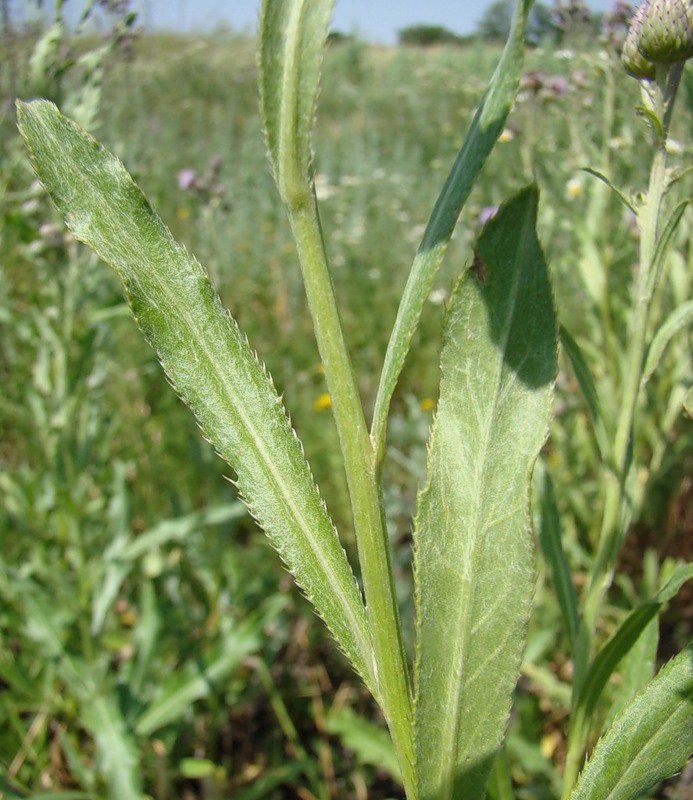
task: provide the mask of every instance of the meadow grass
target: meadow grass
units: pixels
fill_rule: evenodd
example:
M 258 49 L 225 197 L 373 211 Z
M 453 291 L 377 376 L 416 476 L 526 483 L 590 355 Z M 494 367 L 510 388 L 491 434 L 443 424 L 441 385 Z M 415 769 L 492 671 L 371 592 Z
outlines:
M 371 719 L 378 716 L 301 599 L 284 593 L 288 583 L 250 519 L 233 515 L 210 529 L 194 522 L 184 546 L 169 532 L 135 564 L 97 634 L 88 626 L 111 540 L 235 500 L 224 470 L 161 375 L 156 361 L 127 318 L 114 278 L 65 233 L 37 229 L 49 218 L 59 221 L 30 179 L 5 109 L 0 180 L 3 281 L 0 300 L 5 397 L 0 408 L 3 548 L 2 679 L 6 683 L 0 749 L 7 786 L 102 790 L 80 736 L 79 695 L 50 641 L 89 663 L 104 685 L 121 686 L 142 670 L 142 698 L 157 699 L 157 681 L 194 672 L 194 647 L 209 667 L 232 636 L 226 618 L 243 622 L 267 596 L 277 602 L 256 624 L 268 634 L 173 719 L 139 742 L 147 792 L 158 798 L 180 796 L 185 786 L 197 796 L 289 797 L 300 785 L 310 797 L 378 797 L 388 797 L 396 785 L 352 744 L 338 752 L 333 717 L 347 702 Z M 349 532 L 350 511 L 323 378 L 290 233 L 268 169 L 258 115 L 255 43 L 243 37 L 147 36 L 136 41 L 133 55 L 109 62 L 96 134 L 121 158 L 173 232 L 203 263 L 284 396 L 323 495 L 340 529 Z M 618 375 L 602 374 L 599 348 L 618 348 L 637 245 L 628 215 L 609 189 L 579 168 L 594 166 L 623 188 L 645 185 L 647 167 L 637 155 L 646 135 L 632 114 L 638 91 L 613 58 L 595 48 L 587 51 L 530 51 L 516 108 L 469 201 L 433 291 L 397 392 L 386 469 L 399 486 L 385 498 L 401 597 L 409 597 L 409 519 L 425 470 L 425 442 L 437 385 L 441 321 L 453 278 L 467 262 L 485 211 L 534 178 L 541 188 L 539 228 L 553 274 L 561 320 L 577 340 L 598 343 L 587 354 L 605 387 L 618 385 Z M 430 208 L 498 57 L 498 50 L 474 42 L 463 48 L 373 48 L 356 41 L 333 47 L 327 52 L 316 132 L 316 183 L 344 326 L 367 412 L 411 259 Z M 519 797 L 553 797 L 564 741 L 560 721 L 566 702 L 558 613 L 541 572 L 516 720 L 508 748 Z M 568 369 L 559 374 L 556 422 L 547 454 L 566 527 L 566 547 L 576 579 L 585 574 L 597 533 L 590 511 L 601 492 L 586 413 Z M 644 448 L 658 457 L 641 490 L 649 498 L 636 532 L 661 560 L 669 553 L 686 555 L 682 541 L 691 531 L 692 420 L 673 415 L 660 425 L 644 414 Z M 690 214 L 677 234 L 672 274 L 661 301 L 664 308 L 691 294 Z M 623 573 L 603 635 L 635 597 L 652 595 L 658 568 L 645 562 L 645 575 Z M 648 391 L 648 409 L 666 406 L 668 392 L 690 376 L 690 351 L 682 367 L 673 350 Z M 690 126 L 693 88 L 689 69 L 677 124 L 682 132 Z M 145 668 L 131 653 L 156 628 L 158 647 Z M 672 627 L 665 648 L 690 636 L 690 619 Z M 184 758 L 193 754 L 208 761 L 201 778 Z M 180 186 L 181 170 L 195 170 L 197 185 Z M 62 610 L 51 628 L 45 597 Z M 605 283 L 592 297 L 586 269 Z M 405 642 L 411 629 L 411 608 L 403 607 Z M 673 452 L 662 452 L 662 440 L 674 441 Z M 29 85 L 20 69 L 18 90 Z

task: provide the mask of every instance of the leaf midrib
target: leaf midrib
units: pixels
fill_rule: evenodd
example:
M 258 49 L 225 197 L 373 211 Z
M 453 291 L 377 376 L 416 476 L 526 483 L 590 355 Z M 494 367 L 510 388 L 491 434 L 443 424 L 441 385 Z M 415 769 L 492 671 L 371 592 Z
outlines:
M 476 484 L 481 489 L 488 462 L 488 457 L 498 405 L 497 401 L 502 383 L 509 335 L 515 318 L 522 270 L 514 270 L 510 307 L 513 312 L 507 315 L 508 323 L 503 330 L 503 336 L 498 343 L 498 349 L 504 356 L 498 360 L 499 365 L 494 383 L 492 413 L 488 415 L 483 438 L 482 458 L 479 462 Z M 454 787 L 454 768 L 457 758 L 457 753 L 462 717 L 460 700 L 467 680 L 458 680 L 451 705 L 453 712 L 453 719 L 450 728 L 452 735 L 444 750 L 447 755 L 444 771 L 446 783 L 444 789 L 446 798 L 451 798 Z M 472 627 L 471 603 L 460 604 L 459 622 L 463 632 L 461 645 L 458 649 L 457 667 L 452 674 L 462 675 Z M 481 506 L 477 502 L 471 527 L 473 541 L 471 550 L 476 564 L 480 539 L 479 526 L 482 517 Z M 524 252 L 528 234 L 527 226 L 523 220 L 521 237 L 518 237 L 517 252 Z M 473 569 L 468 592 L 468 600 L 474 596 L 477 582 L 478 571 Z
M 331 567 L 329 561 L 324 559 L 307 521 L 294 500 L 293 494 L 285 483 L 265 446 L 263 439 L 245 411 L 242 403 L 234 403 L 235 394 L 232 382 L 214 366 L 215 362 L 213 342 L 208 340 L 207 332 L 196 324 L 190 309 L 176 297 L 170 286 L 163 280 L 159 270 L 151 270 L 148 275 L 171 308 L 177 308 L 179 323 L 183 321 L 199 346 L 208 364 L 212 366 L 212 374 L 217 375 L 221 382 L 219 389 L 222 395 L 231 400 L 231 405 L 250 439 L 258 460 L 272 479 L 279 491 L 279 495 L 289 509 L 298 527 L 305 537 L 316 560 L 329 580 L 332 589 L 340 599 L 341 608 L 345 614 L 360 648 L 359 659 L 370 681 L 374 681 L 370 639 L 365 626 L 365 619 L 361 619 L 349 599 L 341 590 L 337 573 Z M 88 172 L 75 171 L 69 184 L 74 184 L 74 177 L 79 174 L 82 178 L 81 183 L 84 190 L 79 193 L 73 192 L 72 197 L 91 197 L 100 212 L 100 225 L 105 227 L 109 212 L 113 213 L 113 206 L 98 183 L 87 179 Z M 176 257 L 183 253 L 189 261 L 196 263 L 188 253 L 170 237 L 168 230 L 154 213 L 148 209 L 147 221 L 164 230 L 156 232 L 166 237 L 166 249 Z M 93 243 L 99 240 L 106 241 L 92 225 L 84 225 L 84 242 L 98 250 L 110 251 L 108 247 L 100 248 Z M 130 267 L 118 268 L 112 258 L 106 259 L 122 277 L 134 279 L 144 293 L 144 286 L 137 278 L 137 269 Z M 127 260 L 137 265 L 137 241 L 129 236 L 125 237 L 130 255 Z M 127 231 L 132 221 L 125 215 L 120 207 L 116 206 L 121 231 Z M 54 150 L 63 146 L 60 138 L 49 130 L 46 133 L 53 144 L 48 146 Z M 114 178 L 117 187 L 123 180 L 132 182 L 121 164 L 117 162 L 119 170 L 122 170 L 123 176 Z M 67 125 L 69 136 L 84 136 L 79 131 L 58 118 L 59 125 Z M 81 213 L 86 212 L 90 220 L 92 215 L 89 209 L 91 202 L 81 202 Z M 68 226 L 74 228 L 74 224 L 69 221 L 74 212 L 66 206 L 65 210 L 68 221 Z M 101 158 L 114 158 L 99 146 L 98 154 Z M 191 275 L 197 280 L 205 275 L 200 266 L 200 275 Z M 328 517 L 328 523 L 332 528 L 332 535 L 338 535 Z M 56 178 L 60 173 L 62 168 L 55 166 Z M 248 355 L 253 358 L 252 353 L 248 347 Z M 126 292 L 130 293 L 126 283 Z M 91 163 L 95 164 L 92 156 Z
M 341 604 L 352 624 L 352 630 L 357 631 L 361 646 L 362 659 L 364 667 L 369 668 L 367 655 L 370 643 L 363 630 L 361 622 L 352 610 L 351 603 L 337 587 L 341 585 L 337 573 L 332 569 L 329 560 L 323 558 L 321 549 L 312 532 L 311 528 L 294 499 L 294 493 L 290 491 L 268 450 L 258 428 L 253 425 L 252 418 L 246 412 L 242 402 L 233 402 L 235 395 L 232 383 L 223 372 L 214 369 L 214 373 L 221 379 L 222 393 L 228 397 L 243 426 L 249 435 L 258 458 L 276 486 L 280 489 L 279 493 L 310 545 L 312 551 L 324 572 L 330 580 L 330 584 L 343 599 Z M 213 365 L 213 344 L 210 349 L 206 334 L 198 339 L 203 345 L 203 353 L 208 363 Z M 186 309 L 184 316 L 191 332 L 203 333 L 195 324 L 192 316 Z M 157 282 L 165 297 L 170 300 L 171 294 L 164 283 L 158 282 L 158 274 L 156 273 Z M 331 526 L 333 535 L 337 536 L 336 530 Z M 364 649 L 364 638 L 368 643 L 368 647 Z M 248 350 L 249 357 L 253 358 L 252 353 Z
M 658 729 L 645 743 L 642 747 L 638 747 L 630 760 L 630 762 L 623 772 L 621 772 L 618 780 L 604 800 L 611 800 L 618 797 L 617 791 L 620 785 L 624 783 L 628 775 L 632 770 L 637 768 L 637 762 L 651 750 L 666 733 L 663 729 L 673 718 L 681 712 L 682 706 L 685 710 L 686 705 L 690 704 L 690 699 L 686 698 L 677 703 L 665 720 L 659 725 Z

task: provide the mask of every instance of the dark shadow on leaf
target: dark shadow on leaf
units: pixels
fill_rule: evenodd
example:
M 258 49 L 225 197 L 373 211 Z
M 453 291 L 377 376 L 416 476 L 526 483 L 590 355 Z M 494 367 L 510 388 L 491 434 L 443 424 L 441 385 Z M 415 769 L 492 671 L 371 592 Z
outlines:
M 482 266 L 467 274 L 466 280 L 473 280 L 487 307 L 487 317 L 493 342 L 502 350 L 505 363 L 527 387 L 536 388 L 552 383 L 556 374 L 557 334 L 552 291 L 545 259 L 536 233 L 536 223 L 539 193 L 536 185 L 531 185 L 506 202 L 484 228 L 475 247 L 475 263 Z
M 474 762 L 470 761 L 458 769 L 454 777 L 454 787 L 451 797 L 460 800 L 467 798 L 479 798 L 483 797 L 486 784 L 496 753 L 494 752 Z M 422 796 L 419 800 L 439 800 L 440 794 L 435 791 Z

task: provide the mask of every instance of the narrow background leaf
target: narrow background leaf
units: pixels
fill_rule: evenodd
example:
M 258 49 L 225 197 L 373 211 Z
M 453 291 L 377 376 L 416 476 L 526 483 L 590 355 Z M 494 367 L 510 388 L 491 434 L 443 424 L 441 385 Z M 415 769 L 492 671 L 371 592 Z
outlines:
M 643 382 L 648 381 L 656 369 L 671 339 L 681 330 L 693 322 L 693 299 L 682 304 L 670 314 L 657 331 L 648 349 L 643 375 Z
M 693 644 L 668 663 L 627 708 L 597 745 L 569 800 L 634 800 L 663 779 L 672 775 L 685 764 L 693 751 Z
M 523 64 L 526 21 L 533 0 L 516 0 L 511 30 L 500 60 L 435 205 L 415 257 L 399 308 L 387 350 L 375 404 L 371 434 L 376 451 L 376 465 L 384 454 L 386 430 L 389 406 L 424 305 L 436 274 L 442 262 L 459 215 L 492 149 L 504 128 L 514 100 Z
M 607 682 L 620 662 L 636 643 L 649 624 L 657 615 L 665 603 L 674 597 L 684 583 L 693 577 L 693 564 L 682 564 L 677 568 L 664 586 L 652 599 L 645 602 L 633 610 L 599 651 L 589 669 L 579 695 L 574 716 L 574 721 L 589 720 Z
M 385 730 L 364 717 L 358 715 L 348 707 L 340 707 L 330 711 L 325 720 L 325 728 L 328 733 L 339 737 L 343 746 L 354 751 L 358 759 L 361 763 L 374 765 L 386 771 L 396 780 L 401 782 L 401 773 L 392 741 Z
M 597 391 L 589 367 L 580 347 L 565 327 L 561 325 L 559 331 L 561 345 L 569 360 L 579 386 L 587 405 L 591 422 L 602 459 L 608 461 L 609 455 L 609 442 L 605 427 L 603 415 Z
M 577 598 L 568 562 L 562 547 L 560 514 L 557 507 L 553 485 L 549 473 L 542 467 L 540 478 L 542 478 L 541 485 L 537 487 L 541 497 L 541 515 L 539 527 L 539 538 L 542 552 L 548 568 L 562 615 L 567 634 L 573 653 L 579 632 L 579 619 Z M 535 487 L 538 482 L 535 475 Z

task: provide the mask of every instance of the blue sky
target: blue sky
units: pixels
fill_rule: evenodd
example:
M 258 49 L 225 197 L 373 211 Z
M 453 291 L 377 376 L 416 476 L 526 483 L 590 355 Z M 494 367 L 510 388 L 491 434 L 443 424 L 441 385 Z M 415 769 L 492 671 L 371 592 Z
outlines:
M 346 32 L 356 31 L 365 39 L 393 44 L 398 30 L 408 25 L 417 23 L 440 24 L 460 34 L 472 32 L 481 16 L 492 0 L 337 0 L 333 20 L 333 28 Z M 259 0 L 134 0 L 133 7 L 138 9 L 141 22 L 158 27 L 187 30 L 212 28 L 216 23 L 224 21 L 234 29 L 253 31 L 260 4 Z M 612 0 L 588 0 L 588 5 L 603 12 L 612 6 Z M 543 0 L 548 6 L 552 0 Z

